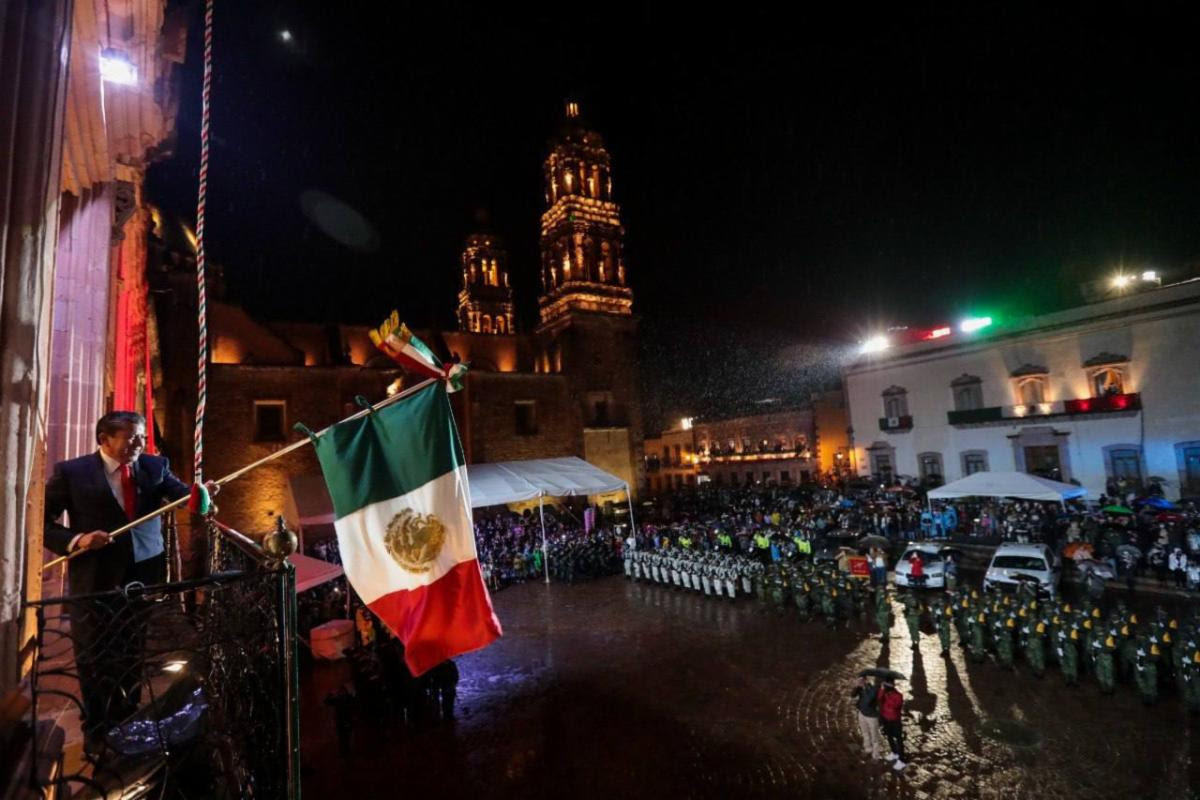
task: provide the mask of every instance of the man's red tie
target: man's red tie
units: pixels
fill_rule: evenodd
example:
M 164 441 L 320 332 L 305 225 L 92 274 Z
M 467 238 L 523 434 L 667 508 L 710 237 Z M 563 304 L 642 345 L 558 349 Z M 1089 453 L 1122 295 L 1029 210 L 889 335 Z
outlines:
M 132 476 L 131 465 L 126 463 L 121 465 L 120 472 L 125 511 L 129 520 L 135 519 L 136 515 L 136 488 Z

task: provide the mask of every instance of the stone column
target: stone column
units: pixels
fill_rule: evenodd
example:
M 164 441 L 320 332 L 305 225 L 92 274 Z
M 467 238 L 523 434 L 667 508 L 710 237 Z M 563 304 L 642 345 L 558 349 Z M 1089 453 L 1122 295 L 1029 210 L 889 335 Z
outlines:
M 28 594 L 37 596 L 39 584 L 27 585 L 26 575 L 40 575 L 43 474 L 40 470 L 46 435 L 46 399 L 55 241 L 57 230 L 63 114 L 65 103 L 71 9 L 69 0 L 10 0 L 0 6 L 0 695 L 18 681 L 21 672 L 20 651 L 26 640 L 22 630 L 21 602 Z

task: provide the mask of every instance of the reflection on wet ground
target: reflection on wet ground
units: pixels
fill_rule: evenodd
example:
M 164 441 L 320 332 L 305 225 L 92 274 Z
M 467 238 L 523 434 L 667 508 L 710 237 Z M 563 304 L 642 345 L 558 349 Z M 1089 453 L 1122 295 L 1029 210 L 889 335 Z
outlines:
M 492 647 L 460 659 L 459 721 L 419 732 L 356 723 L 354 758 L 345 764 L 338 756 L 331 715 L 320 699 L 346 676 L 343 664 L 314 667 L 306 672 L 303 724 L 306 797 L 371 797 L 435 793 L 441 796 L 516 797 L 1110 798 L 1188 798 L 1190 786 L 1200 787 L 1200 724 L 1188 718 L 1174 695 L 1155 707 L 1144 708 L 1130 688 L 1104 699 L 1092 681 L 1070 690 L 1051 672 L 1043 679 L 967 662 L 958 650 L 943 660 L 935 637 L 925 637 L 915 651 L 899 618 L 885 648 L 864 621 L 833 630 L 767 609 L 752 600 L 729 601 L 613 578 L 575 586 L 530 584 L 509 588 L 493 598 L 506 635 Z M 855 674 L 871 665 L 887 665 L 908 675 L 905 725 L 911 765 L 900 775 L 862 760 L 848 691 Z

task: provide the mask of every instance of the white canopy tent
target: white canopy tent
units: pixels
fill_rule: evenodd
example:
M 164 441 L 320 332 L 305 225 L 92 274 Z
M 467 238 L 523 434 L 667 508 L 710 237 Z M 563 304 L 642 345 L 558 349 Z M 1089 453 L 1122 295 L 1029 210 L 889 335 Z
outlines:
M 545 496 L 559 497 L 601 494 L 622 491 L 629 492 L 625 481 L 577 457 L 557 458 L 467 465 L 472 507 L 480 507 L 525 501 Z
M 546 582 L 549 583 L 548 558 L 544 518 L 544 498 L 601 494 L 624 491 L 629 505 L 631 530 L 636 530 L 629 486 L 625 481 L 577 457 L 556 458 L 468 465 L 468 478 L 473 508 L 533 500 L 539 500 L 539 514 L 543 543 L 543 561 L 546 572 Z
M 927 492 L 928 499 L 949 499 L 974 496 L 1005 497 L 1063 503 L 1067 500 L 1083 497 L 1088 493 L 1084 488 L 1021 472 L 998 472 L 982 471 Z

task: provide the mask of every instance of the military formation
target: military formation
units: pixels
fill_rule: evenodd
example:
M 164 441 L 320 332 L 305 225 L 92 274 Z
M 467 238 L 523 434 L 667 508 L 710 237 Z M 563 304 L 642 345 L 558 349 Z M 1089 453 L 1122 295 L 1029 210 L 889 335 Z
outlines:
M 676 546 L 658 550 L 625 550 L 625 574 L 634 581 L 647 581 L 729 600 L 751 596 L 778 613 L 794 607 L 803 621 L 817 617 L 830 627 L 872 617 L 882 641 L 889 641 L 897 600 L 914 649 L 918 646 L 923 630 L 933 630 L 943 655 L 949 656 L 955 640 L 977 664 L 990 659 L 1006 670 L 1021 669 L 1039 679 L 1056 668 L 1067 686 L 1077 686 L 1084 675 L 1092 675 L 1103 693 L 1112 694 L 1121 683 L 1133 686 L 1145 704 L 1152 704 L 1173 687 L 1192 711 L 1200 713 L 1200 607 L 1182 622 L 1159 606 L 1146 619 L 1119 601 L 1108 612 L 1090 599 L 1079 604 L 1039 597 L 1031 584 L 1023 584 L 1016 593 L 988 592 L 964 586 L 953 592 L 924 594 L 909 590 L 896 597 L 886 586 L 875 588 L 838 570 L 834 563 L 815 564 L 807 559 L 765 563 L 762 559 L 723 550 L 700 552 Z
M 569 583 L 616 574 L 621 570 L 621 562 L 613 535 L 602 533 L 598 533 L 586 536 L 576 536 L 549 543 L 547 550 L 550 577 L 556 581 Z
M 761 558 L 723 551 L 695 552 L 680 547 L 654 551 L 627 551 L 625 561 L 626 575 L 635 581 L 643 580 L 732 600 L 742 597 L 754 597 L 779 612 L 795 607 L 803 621 L 818 616 L 829 626 L 845 623 L 856 617 L 864 620 L 874 604 L 866 580 L 852 578 L 840 571 L 833 562 L 816 564 L 806 559 L 765 563 Z
M 980 663 L 991 657 L 1001 668 L 1013 670 L 1019 658 L 1028 672 L 1039 679 L 1051 669 L 1057 669 L 1067 686 L 1077 686 L 1083 675 L 1092 674 L 1104 694 L 1112 694 L 1120 683 L 1133 685 L 1144 703 L 1152 704 L 1173 684 L 1189 708 L 1200 713 L 1200 609 L 1193 609 L 1188 618 L 1182 622 L 1160 606 L 1147 616 L 1139 614 L 1120 601 L 1107 611 L 1089 599 L 1079 604 L 1038 598 L 1031 587 L 1012 594 L 981 591 L 964 587 L 929 604 L 928 611 L 941 636 L 943 651 L 949 651 L 950 627 L 956 630 L 960 643 L 972 660 Z

